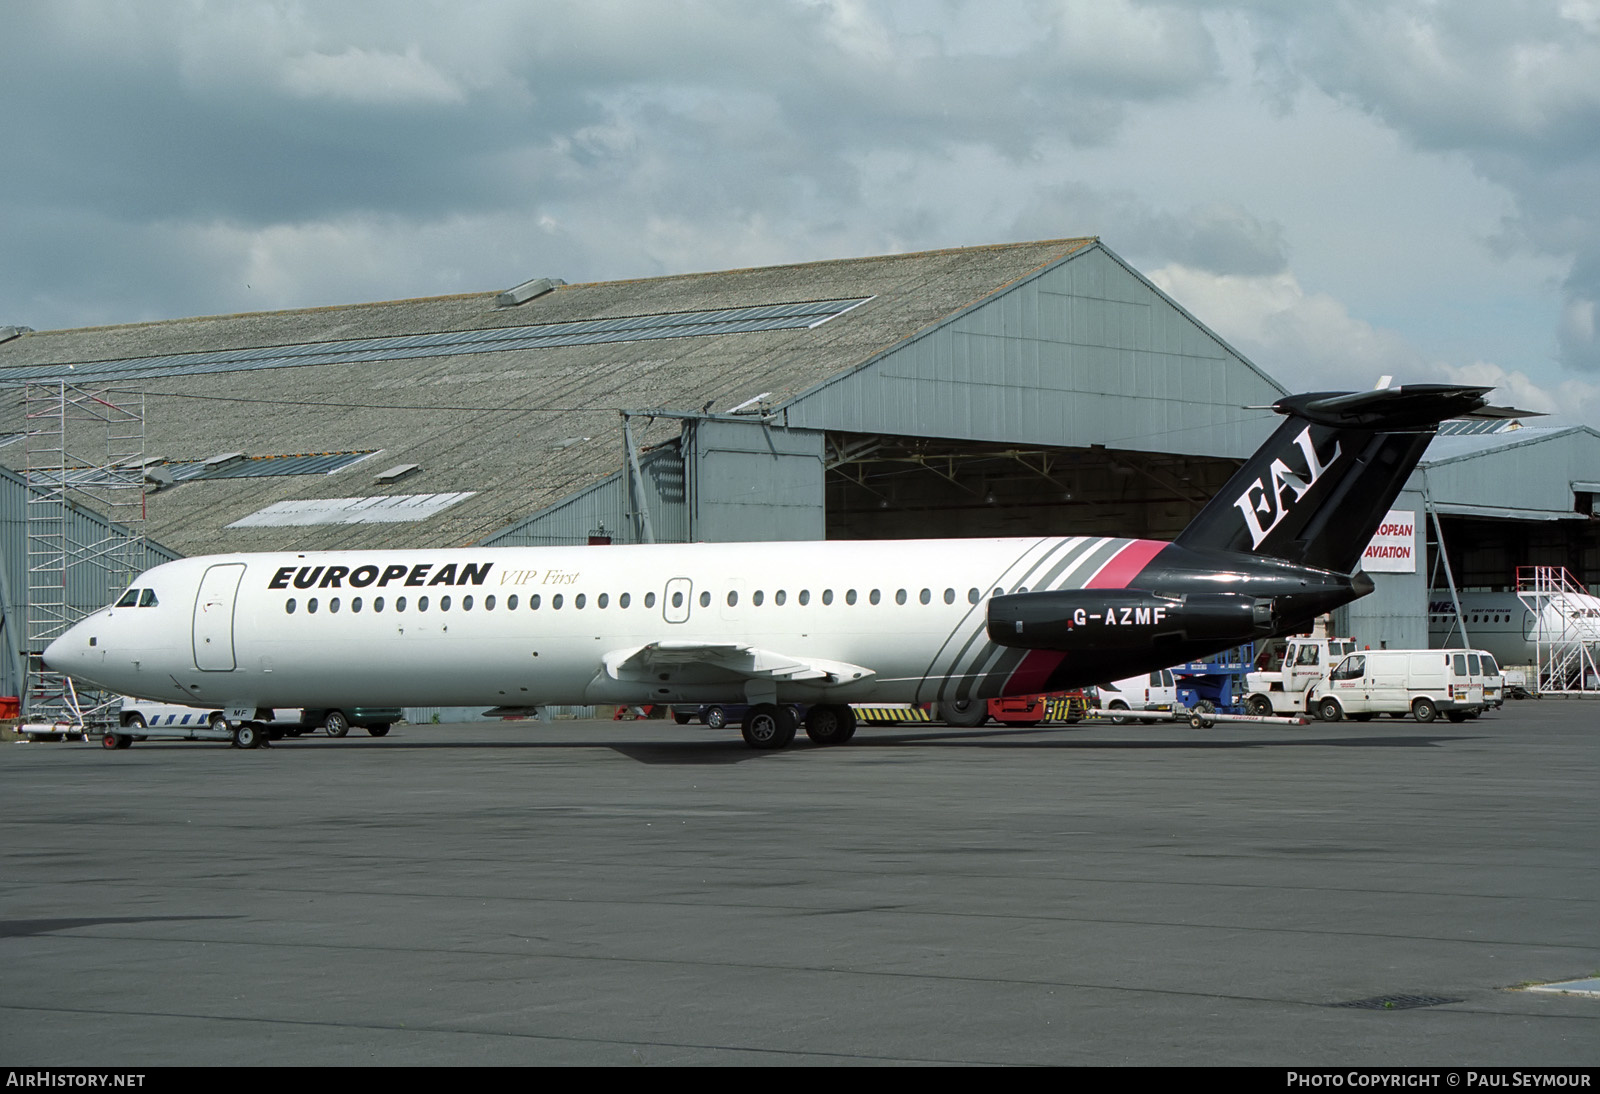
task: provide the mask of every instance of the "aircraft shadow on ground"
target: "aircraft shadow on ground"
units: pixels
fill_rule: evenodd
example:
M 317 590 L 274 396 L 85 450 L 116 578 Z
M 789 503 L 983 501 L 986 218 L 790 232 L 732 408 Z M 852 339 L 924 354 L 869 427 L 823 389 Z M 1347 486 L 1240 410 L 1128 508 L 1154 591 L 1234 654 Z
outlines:
M 164 922 L 188 922 L 223 919 L 239 919 L 245 917 L 230 915 L 195 915 L 191 916 L 134 916 L 112 917 L 56 918 L 0 920 L 0 938 L 28 937 L 87 927 Z
M 950 746 L 964 748 L 1081 752 L 1143 750 L 1163 751 L 1325 747 L 1352 748 L 1429 748 L 1476 738 L 1458 734 L 1425 734 L 1350 736 L 1209 737 L 1206 730 L 1197 730 L 1192 737 L 1148 739 L 1088 737 L 1063 738 L 1061 729 L 1016 731 L 968 729 L 898 731 L 866 729 L 847 746 L 818 746 L 801 735 L 788 749 L 773 751 L 752 750 L 737 736 L 691 741 L 676 740 L 663 742 L 525 738 L 512 740 L 413 741 L 392 737 L 381 740 L 310 739 L 273 742 L 272 749 L 361 750 L 437 750 L 608 749 L 645 764 L 722 765 L 765 760 L 810 753 L 848 754 L 853 751 Z M 191 751 L 192 742 L 147 742 L 135 747 L 141 750 L 174 748 Z

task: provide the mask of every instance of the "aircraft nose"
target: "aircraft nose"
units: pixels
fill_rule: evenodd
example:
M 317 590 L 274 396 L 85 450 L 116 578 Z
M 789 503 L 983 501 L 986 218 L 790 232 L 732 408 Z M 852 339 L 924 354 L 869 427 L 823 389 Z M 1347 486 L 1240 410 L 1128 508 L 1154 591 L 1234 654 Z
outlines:
M 74 627 L 50 642 L 41 655 L 42 662 L 47 669 L 56 672 L 66 672 L 70 658 L 68 653 L 75 645 Z

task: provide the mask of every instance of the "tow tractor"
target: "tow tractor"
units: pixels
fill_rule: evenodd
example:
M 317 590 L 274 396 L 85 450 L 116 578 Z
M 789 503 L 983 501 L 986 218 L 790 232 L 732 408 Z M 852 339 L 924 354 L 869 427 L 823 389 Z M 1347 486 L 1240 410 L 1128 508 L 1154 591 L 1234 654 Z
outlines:
M 1243 701 L 1247 712 L 1262 715 L 1310 712 L 1310 699 L 1312 686 L 1325 679 L 1331 668 L 1357 647 L 1354 639 L 1316 635 L 1291 637 L 1284 642 L 1280 651 L 1269 644 L 1259 659 L 1263 665 L 1276 665 L 1276 668 L 1249 673 L 1244 682 Z
M 1257 660 L 1257 646 L 1247 643 L 1202 660 L 1175 665 L 1170 668 L 1177 685 L 1177 701 L 1171 711 L 1139 711 L 1120 708 L 1113 714 L 1100 710 L 1091 711 L 1093 716 L 1122 721 L 1133 719 L 1152 722 L 1186 721 L 1194 728 L 1207 728 L 1219 722 L 1233 722 L 1305 726 L 1310 718 L 1301 709 L 1275 710 L 1270 704 L 1255 703 L 1248 681 L 1254 677 L 1252 670 Z

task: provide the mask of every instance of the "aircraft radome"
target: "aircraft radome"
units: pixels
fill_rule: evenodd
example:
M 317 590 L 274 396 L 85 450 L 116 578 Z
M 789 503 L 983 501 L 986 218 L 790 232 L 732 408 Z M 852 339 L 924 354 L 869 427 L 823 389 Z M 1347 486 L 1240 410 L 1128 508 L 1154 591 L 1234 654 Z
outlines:
M 1476 412 L 1488 388 L 1415 384 L 1366 392 L 1295 394 L 1272 405 L 1286 420 L 1172 543 L 1098 536 L 229 554 L 173 560 L 141 574 L 117 602 L 73 626 L 43 653 L 47 667 L 107 689 L 146 698 L 225 708 L 246 742 L 260 739 L 250 724 L 270 707 L 420 706 L 731 702 L 752 704 L 742 731 L 754 748 L 784 748 L 797 731 L 788 702 L 808 704 L 805 729 L 819 743 L 843 743 L 855 733 L 851 701 L 968 703 L 1100 682 L 1180 662 L 1246 641 L 1303 630 L 1315 616 L 1370 592 L 1372 581 L 1356 569 L 1362 552 L 1442 420 Z

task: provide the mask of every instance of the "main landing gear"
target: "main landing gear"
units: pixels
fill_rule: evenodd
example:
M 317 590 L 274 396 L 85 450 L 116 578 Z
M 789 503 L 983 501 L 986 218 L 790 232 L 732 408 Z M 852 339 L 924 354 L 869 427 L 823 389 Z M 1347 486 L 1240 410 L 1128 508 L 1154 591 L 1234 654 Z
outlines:
M 793 708 L 782 704 L 761 703 L 748 708 L 741 727 L 742 736 L 750 747 L 761 750 L 775 750 L 787 747 L 796 735 L 798 724 Z M 804 725 L 808 737 L 818 745 L 834 745 L 847 743 L 855 734 L 857 722 L 853 707 L 841 704 L 824 704 L 811 707 L 805 717 Z

